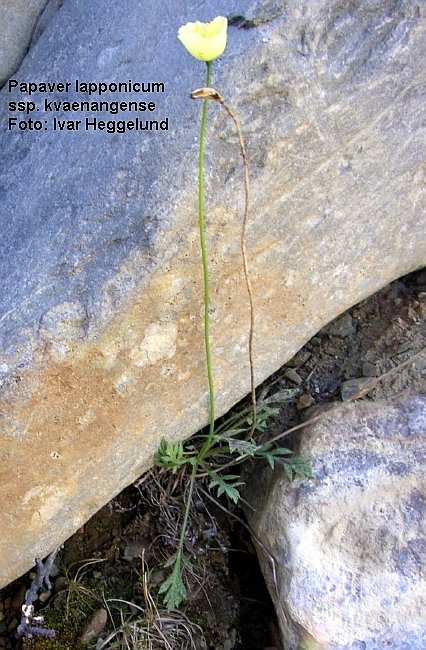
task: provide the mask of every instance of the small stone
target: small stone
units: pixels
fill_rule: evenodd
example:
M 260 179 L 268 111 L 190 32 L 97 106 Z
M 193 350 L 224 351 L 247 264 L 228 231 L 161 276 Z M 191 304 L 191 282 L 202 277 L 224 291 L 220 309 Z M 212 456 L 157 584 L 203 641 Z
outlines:
M 298 386 L 302 385 L 303 384 L 303 380 L 302 378 L 295 369 L 291 368 L 290 368 L 284 372 L 286 378 L 287 377 L 290 381 Z
M 311 394 L 310 393 L 306 393 L 302 395 L 301 395 L 297 403 L 297 410 L 303 410 L 308 408 L 315 404 L 315 400 Z
M 83 633 L 81 634 L 80 641 L 83 644 L 87 644 L 95 638 L 99 636 L 105 627 L 107 620 L 107 612 L 103 607 L 95 612 L 89 622 L 84 629 Z
M 130 561 L 141 556 L 144 552 L 148 551 L 150 543 L 146 539 L 142 538 L 135 538 L 137 539 L 126 540 L 126 545 L 123 556 L 125 560 Z
M 64 590 L 67 589 L 68 585 L 69 584 L 67 579 L 63 576 L 60 576 L 55 580 L 54 585 L 54 592 L 55 594 Z
M 299 367 L 303 366 L 312 355 L 306 348 L 302 348 L 300 351 L 295 354 L 293 358 L 288 361 L 286 365 L 288 366 L 295 367 Z
M 323 330 L 328 334 L 342 338 L 355 334 L 357 329 L 356 323 L 350 313 L 346 312 L 341 316 L 336 319 Z
M 426 354 L 420 356 L 415 360 L 414 365 L 417 370 L 417 371 L 422 372 L 426 370 Z
M 39 601 L 44 604 L 45 603 L 48 601 L 52 594 L 52 593 L 49 589 L 48 591 L 42 592 L 39 596 Z
M 363 378 L 351 379 L 343 382 L 340 389 L 341 395 L 342 400 L 345 401 L 352 398 L 359 393 L 363 391 L 372 380 L 369 378 L 361 377 Z
M 164 573 L 162 570 L 161 570 L 153 572 L 151 577 L 151 581 L 154 586 L 163 582 L 165 578 Z
M 377 375 L 377 370 L 376 365 L 372 363 L 367 362 L 363 364 L 362 369 L 362 370 L 364 377 L 376 377 Z
M 314 348 L 320 348 L 321 346 L 321 338 L 318 336 L 314 336 L 310 339 L 309 344 Z
M 421 318 L 426 319 L 426 293 L 422 293 L 420 294 L 419 295 L 419 300 L 420 316 Z
M 397 355 L 402 354 L 412 349 L 412 342 L 410 341 L 406 341 L 401 344 L 400 344 L 396 353 Z
M 236 630 L 233 628 L 228 631 L 228 638 L 224 641 L 216 645 L 215 646 L 215 650 L 232 650 L 235 646 L 235 644 L 237 636 Z

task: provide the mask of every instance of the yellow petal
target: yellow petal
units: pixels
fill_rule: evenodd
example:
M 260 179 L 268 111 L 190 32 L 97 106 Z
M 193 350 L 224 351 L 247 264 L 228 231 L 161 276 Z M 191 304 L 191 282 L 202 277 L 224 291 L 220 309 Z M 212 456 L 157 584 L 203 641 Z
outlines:
M 192 56 L 199 60 L 206 61 L 211 61 L 220 56 L 225 50 L 227 39 L 227 18 L 222 16 L 218 16 L 213 21 L 205 23 L 198 21 L 194 23 L 189 22 L 181 27 L 178 32 L 178 38 L 183 44 Z

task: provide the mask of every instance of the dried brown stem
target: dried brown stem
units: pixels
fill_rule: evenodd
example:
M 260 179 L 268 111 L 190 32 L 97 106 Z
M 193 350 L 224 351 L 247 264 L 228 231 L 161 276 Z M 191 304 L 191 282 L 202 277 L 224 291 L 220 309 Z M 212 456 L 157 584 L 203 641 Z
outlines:
M 256 426 L 257 413 L 254 368 L 254 356 L 253 352 L 254 342 L 254 328 L 255 324 L 254 311 L 254 303 L 251 279 L 249 268 L 246 242 L 247 236 L 247 228 L 249 211 L 250 189 L 247 154 L 243 136 L 239 121 L 235 113 L 216 89 L 207 87 L 203 87 L 195 90 L 191 93 L 191 98 L 198 99 L 210 99 L 216 101 L 223 106 L 230 117 L 233 121 L 237 131 L 244 170 L 244 179 L 245 195 L 244 210 L 241 240 L 241 248 L 244 274 L 250 306 L 250 326 L 248 348 L 250 371 L 251 397 L 252 405 L 252 425 L 247 437 L 249 440 L 254 434 Z
M 374 378 L 361 388 L 358 392 L 347 399 L 346 402 L 351 402 L 365 396 L 370 392 L 382 381 L 411 363 L 418 358 L 426 353 L 426 348 L 422 348 L 419 352 L 412 356 L 407 360 L 396 366 L 378 377 Z M 341 407 L 341 401 L 335 405 L 327 409 L 297 425 L 285 430 L 267 441 L 268 445 L 275 442 L 292 433 L 316 422 L 321 420 Z M 240 456 L 219 468 L 217 471 L 221 471 L 244 461 L 250 457 L 246 454 L 241 454 Z

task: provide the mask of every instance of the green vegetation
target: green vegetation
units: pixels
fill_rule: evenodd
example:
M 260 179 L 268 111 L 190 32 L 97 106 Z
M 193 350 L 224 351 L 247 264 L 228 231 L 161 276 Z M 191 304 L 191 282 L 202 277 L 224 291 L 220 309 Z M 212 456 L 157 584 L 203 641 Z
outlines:
M 200 432 L 185 443 L 162 441 L 156 457 L 157 466 L 168 470 L 173 474 L 184 470 L 185 466 L 190 468 L 190 477 L 187 489 L 185 509 L 176 552 L 166 563 L 165 567 L 172 567 L 172 571 L 161 586 L 159 594 L 164 594 L 164 603 L 168 611 L 177 610 L 187 595 L 183 574 L 185 569 L 191 570 L 190 562 L 185 556 L 185 542 L 194 487 L 197 478 L 209 477 L 208 489 L 218 497 L 226 496 L 234 503 L 238 503 L 241 497 L 240 489 L 243 484 L 240 473 L 235 473 L 235 469 L 249 459 L 265 459 L 273 470 L 278 463 L 290 480 L 296 475 L 312 477 L 310 468 L 302 458 L 294 455 L 291 450 L 285 447 L 276 447 L 269 442 L 258 443 L 255 438 L 246 438 L 252 429 L 252 412 L 250 407 L 241 412 L 233 415 L 212 433 L 210 427 L 207 433 Z M 260 399 L 257 406 L 257 417 L 254 431 L 258 434 L 264 433 L 268 419 L 278 414 L 279 409 L 270 404 L 293 397 L 294 392 L 290 390 L 281 392 L 268 398 Z

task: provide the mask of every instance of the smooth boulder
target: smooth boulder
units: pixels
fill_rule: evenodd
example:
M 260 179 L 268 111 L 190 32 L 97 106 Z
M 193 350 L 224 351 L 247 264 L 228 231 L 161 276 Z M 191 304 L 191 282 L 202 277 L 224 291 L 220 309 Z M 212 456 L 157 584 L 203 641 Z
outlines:
M 190 57 L 176 38 L 179 26 L 189 20 L 209 20 L 217 14 L 229 15 L 228 47 L 214 66 L 213 82 L 239 115 L 246 139 L 251 177 L 251 200 L 247 244 L 256 314 L 254 349 L 257 383 L 275 371 L 327 322 L 391 281 L 424 265 L 426 258 L 425 217 L 422 198 L 425 140 L 420 117 L 424 107 L 425 13 L 407 0 L 357 3 L 257 0 L 252 3 L 184 0 L 176 13 L 156 0 L 123 0 L 118 4 L 95 0 L 66 0 L 25 57 L 17 77 L 20 82 L 70 82 L 70 90 L 32 96 L 41 110 L 32 114 L 51 125 L 40 131 L 7 129 L 9 100 L 32 98 L 6 85 L 0 93 L 1 132 L 0 205 L 0 273 L 4 281 L 0 295 L 0 497 L 1 503 L 0 586 L 12 580 L 68 537 L 95 512 L 150 466 L 161 438 L 185 439 L 208 422 L 208 406 L 203 343 L 202 279 L 197 226 L 197 150 L 201 103 L 190 99 L 189 92 L 205 83 L 205 65 Z M 219 105 L 211 105 L 206 160 L 206 212 L 212 288 L 212 341 L 219 416 L 249 391 L 247 349 L 249 314 L 240 247 L 243 204 L 242 168 L 235 128 Z M 50 111 L 48 102 L 93 100 L 154 101 L 157 122 L 169 121 L 167 130 L 113 132 L 105 128 L 84 130 L 86 112 Z M 138 90 L 89 96 L 75 90 L 75 80 L 86 83 L 151 82 L 165 87 L 142 95 Z M 52 130 L 53 120 L 82 119 L 82 130 Z M 102 111 L 89 116 L 105 122 L 136 117 L 134 112 L 117 115 Z
M 4 84 L 9 77 L 17 70 L 30 44 L 37 21 L 46 6 L 46 0 L 2 0 L 0 7 L 0 87 Z
M 426 439 L 426 396 L 407 391 L 392 400 L 343 404 L 303 431 L 299 450 L 310 464 L 314 474 L 314 479 L 296 479 L 290 484 L 282 470 L 254 472 L 245 496 L 252 507 L 245 510 L 253 533 L 263 572 L 276 607 L 285 650 L 297 650 L 302 647 L 320 650 L 378 650 L 383 647 L 393 650 L 423 650 L 426 640 L 426 551 L 425 501 Z

